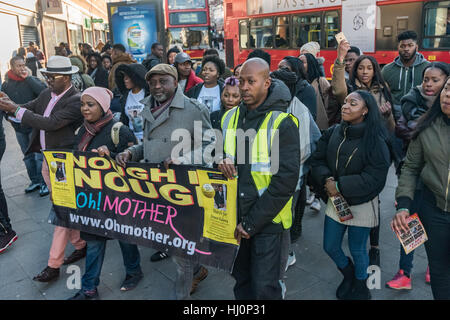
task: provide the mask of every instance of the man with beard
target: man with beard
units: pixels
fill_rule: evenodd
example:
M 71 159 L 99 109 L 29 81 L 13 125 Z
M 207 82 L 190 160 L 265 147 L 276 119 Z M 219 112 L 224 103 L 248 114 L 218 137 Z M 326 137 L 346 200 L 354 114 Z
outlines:
M 216 140 L 212 130 L 208 109 L 202 104 L 193 99 L 187 98 L 178 85 L 178 73 L 175 67 L 167 64 L 158 64 L 149 71 L 145 77 L 150 89 L 150 95 L 143 100 L 144 108 L 141 113 L 144 120 L 144 139 L 142 144 L 132 146 L 116 156 L 117 163 L 121 166 L 125 166 L 128 161 L 136 162 L 141 161 L 151 163 L 164 163 L 166 170 L 170 165 L 179 164 L 212 166 L 212 158 L 206 159 L 204 149 Z M 196 261 L 192 261 L 176 256 L 172 256 L 177 268 L 177 275 L 175 283 L 175 295 L 178 300 L 187 299 L 196 289 L 199 283 L 207 277 L 209 271 Z M 183 137 L 182 141 L 170 139 L 176 130 L 182 130 L 189 134 Z M 202 137 L 201 143 L 194 143 L 194 131 Z
M 397 109 L 395 105 L 399 106 L 401 98 L 407 94 L 414 87 L 421 84 L 423 71 L 426 66 L 430 63 L 425 59 L 423 55 L 417 52 L 418 48 L 418 37 L 415 31 L 405 31 L 397 36 L 399 56 L 391 63 L 385 66 L 382 71 L 382 75 L 384 79 L 389 86 L 392 96 L 393 96 L 394 108 Z

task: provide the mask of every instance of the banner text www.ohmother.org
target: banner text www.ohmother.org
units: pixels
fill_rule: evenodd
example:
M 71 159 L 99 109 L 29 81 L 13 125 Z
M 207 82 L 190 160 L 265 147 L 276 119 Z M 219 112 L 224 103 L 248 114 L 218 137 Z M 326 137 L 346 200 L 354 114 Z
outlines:
M 188 255 L 193 255 L 195 252 L 196 243 L 188 240 L 175 237 L 171 240 L 169 235 L 152 231 L 152 227 L 145 227 L 141 228 L 117 223 L 114 219 L 109 218 L 105 220 L 103 225 L 101 219 L 97 219 L 70 213 L 70 221 L 73 223 L 94 227 L 100 229 L 105 229 L 109 231 L 114 231 L 122 234 L 145 239 L 177 248 L 180 248 L 186 251 Z

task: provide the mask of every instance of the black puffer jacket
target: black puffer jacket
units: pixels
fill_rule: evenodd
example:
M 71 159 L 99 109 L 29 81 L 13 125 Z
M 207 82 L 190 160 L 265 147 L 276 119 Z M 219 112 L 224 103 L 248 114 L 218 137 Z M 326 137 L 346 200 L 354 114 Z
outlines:
M 416 86 L 410 90 L 408 94 L 401 98 L 401 104 L 402 114 L 408 122 L 413 121 L 414 122 L 428 110 L 425 100 L 421 94 L 419 88 Z
M 298 159 L 300 155 L 299 138 L 298 128 L 291 118 L 285 118 L 279 126 L 279 157 L 280 161 L 278 172 L 272 176 L 268 189 L 259 197 L 256 187 L 251 174 L 251 167 L 249 159 L 249 151 L 250 145 L 248 136 L 245 137 L 245 148 L 237 148 L 236 158 L 240 159 L 239 151 L 245 152 L 245 164 L 237 164 L 238 176 L 238 213 L 239 221 L 243 223 L 244 228 L 251 236 L 257 233 L 277 233 L 283 231 L 283 225 L 271 222 L 287 203 L 294 192 L 298 181 L 300 166 Z M 237 127 L 245 131 L 251 129 L 258 130 L 268 112 L 273 111 L 285 111 L 289 105 L 291 98 L 290 90 L 279 80 L 273 79 L 266 100 L 256 110 L 248 110 L 246 105 L 242 102 L 239 107 L 240 111 Z
M 129 126 L 129 119 L 125 112 L 125 107 L 129 91 L 124 84 L 124 74 L 128 75 L 131 79 L 134 84 L 141 88 L 145 90 L 145 96 L 149 96 L 149 90 L 148 85 L 145 79 L 145 76 L 147 72 L 146 68 L 141 64 L 135 63 L 130 64 L 123 64 L 118 67 L 115 72 L 115 78 L 116 84 L 122 96 L 120 99 L 121 110 L 121 114 L 120 121 L 127 126 Z
M 312 168 L 311 172 L 311 176 L 314 187 L 320 194 L 321 198 L 326 202 L 328 197 L 323 190 L 326 178 L 333 177 L 338 183 L 338 187 L 341 193 L 350 205 L 358 205 L 369 201 L 373 199 L 381 192 L 384 187 L 389 167 L 391 162 L 389 149 L 386 140 L 381 137 L 375 149 L 371 150 L 368 159 L 365 159 L 364 155 L 366 151 L 363 141 L 363 137 L 366 126 L 364 122 L 353 126 L 343 122 L 330 128 L 322 135 L 317 145 L 317 148 L 310 158 Z

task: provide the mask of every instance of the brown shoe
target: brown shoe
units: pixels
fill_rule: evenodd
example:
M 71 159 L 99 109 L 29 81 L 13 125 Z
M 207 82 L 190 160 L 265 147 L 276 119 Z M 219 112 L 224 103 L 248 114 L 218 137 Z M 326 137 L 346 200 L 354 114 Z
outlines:
M 48 266 L 42 271 L 42 272 L 33 278 L 33 280 L 41 282 L 49 282 L 59 277 L 59 268 L 52 268 Z
M 75 250 L 70 256 L 64 259 L 63 265 L 66 265 L 71 264 L 78 261 L 86 256 L 87 248 L 87 246 L 83 247 L 85 248 L 79 250 Z
M 207 276 L 208 274 L 208 270 L 204 267 L 202 265 L 200 269 L 194 277 L 193 279 L 192 286 L 190 294 L 193 294 L 196 290 L 200 282 L 204 280 Z

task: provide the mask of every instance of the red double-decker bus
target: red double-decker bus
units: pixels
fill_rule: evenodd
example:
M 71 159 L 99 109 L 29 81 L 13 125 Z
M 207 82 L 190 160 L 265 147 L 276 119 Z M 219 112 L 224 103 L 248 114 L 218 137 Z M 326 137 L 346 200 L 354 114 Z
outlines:
M 321 47 L 320 56 L 325 58 L 325 70 L 327 78 L 331 77 L 333 65 L 336 58 L 336 42 L 334 35 L 342 31 L 349 39 L 361 27 L 365 27 L 369 30 L 353 42 L 349 40 L 350 44 L 364 47 L 363 53 L 374 56 L 381 65 L 392 62 L 398 54 L 396 36 L 405 30 L 415 30 L 419 36 L 419 51 L 430 61 L 442 61 L 450 63 L 450 1 L 385 0 L 224 0 L 225 16 L 224 25 L 226 62 L 229 67 L 233 67 L 245 61 L 249 53 L 257 47 L 271 53 L 271 70 L 275 69 L 282 58 L 289 55 L 298 56 L 300 47 L 310 41 L 317 41 Z
M 165 20 L 168 44 L 167 48 L 177 46 L 190 55 L 192 59 L 202 59 L 204 49 L 209 48 L 211 43 L 210 30 L 210 18 L 208 0 L 165 0 Z

